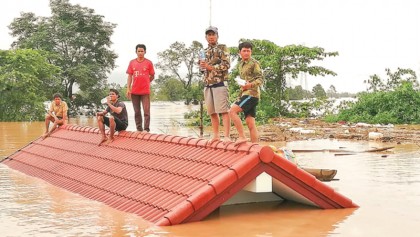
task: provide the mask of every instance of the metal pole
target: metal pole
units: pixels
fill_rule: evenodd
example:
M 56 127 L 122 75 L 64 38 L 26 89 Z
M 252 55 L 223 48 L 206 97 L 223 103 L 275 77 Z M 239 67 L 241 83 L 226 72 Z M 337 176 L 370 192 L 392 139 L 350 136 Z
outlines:
M 213 25 L 211 24 L 212 14 L 212 0 L 209 0 L 209 26 Z

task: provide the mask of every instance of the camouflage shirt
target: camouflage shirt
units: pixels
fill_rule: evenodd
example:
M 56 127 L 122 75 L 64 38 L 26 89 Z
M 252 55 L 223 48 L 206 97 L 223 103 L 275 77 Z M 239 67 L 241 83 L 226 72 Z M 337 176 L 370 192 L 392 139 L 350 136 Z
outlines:
M 204 81 L 205 85 L 211 85 L 219 83 L 228 80 L 228 70 L 230 67 L 230 56 L 229 51 L 226 45 L 220 44 L 214 45 L 209 45 L 206 51 L 206 62 L 214 68 L 214 69 L 210 71 L 206 71 L 204 75 Z
M 250 60 L 246 61 L 240 61 L 238 64 L 239 73 L 241 78 L 248 82 L 252 84 L 252 88 L 241 91 L 241 96 L 245 95 L 249 95 L 256 98 L 260 99 L 260 84 L 261 86 L 264 82 L 263 75 L 260 65 L 258 61 L 252 58 Z

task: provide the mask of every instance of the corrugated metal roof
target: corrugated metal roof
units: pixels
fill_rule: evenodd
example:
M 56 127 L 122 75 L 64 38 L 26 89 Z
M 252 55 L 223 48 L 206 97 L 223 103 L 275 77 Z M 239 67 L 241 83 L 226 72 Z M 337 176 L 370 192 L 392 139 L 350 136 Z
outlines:
M 233 143 L 225 144 L 218 142 L 209 145 L 207 140 L 188 137 L 123 131 L 118 134 L 112 143 L 99 145 L 100 137 L 98 128 L 84 127 L 76 125 L 66 125 L 57 130 L 49 137 L 43 140 L 40 138 L 32 142 L 5 159 L 3 163 L 14 169 L 45 180 L 53 184 L 92 199 L 103 202 L 117 209 L 137 214 L 143 218 L 158 225 L 171 225 L 201 220 L 238 192 L 264 171 L 275 178 L 279 189 L 275 192 L 287 200 L 295 196 L 321 208 L 341 208 L 358 207 L 354 203 L 294 164 L 274 153 L 270 147 L 247 143 L 236 147 Z

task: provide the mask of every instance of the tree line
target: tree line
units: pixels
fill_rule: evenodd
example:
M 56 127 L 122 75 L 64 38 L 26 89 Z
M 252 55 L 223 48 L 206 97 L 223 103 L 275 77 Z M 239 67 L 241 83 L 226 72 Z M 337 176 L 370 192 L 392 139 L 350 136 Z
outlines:
M 115 61 L 118 56 L 111 48 L 112 44 L 111 40 L 116 24 L 105 21 L 103 16 L 95 14 L 93 9 L 70 4 L 68 0 L 50 0 L 51 17 L 38 17 L 31 13 L 23 13 L 9 25 L 10 33 L 16 39 L 9 50 L 0 50 L 0 111 L 0 121 L 17 121 L 42 120 L 45 112 L 43 101 L 50 100 L 53 93 L 60 92 L 64 95 L 74 114 L 80 106 L 94 108 L 100 105 L 100 101 L 110 87 L 118 88 L 123 96 L 126 86 L 108 83 L 107 76 L 115 67 Z M 308 113 L 291 113 L 288 109 L 288 101 L 316 97 L 321 101 L 328 97 L 339 97 L 345 95 L 337 93 L 333 85 L 326 91 L 319 83 L 310 91 L 305 90 L 300 86 L 293 88 L 287 87 L 286 78 L 297 79 L 301 73 L 316 76 L 338 76 L 333 70 L 317 65 L 317 63 L 329 57 L 335 57 L 339 55 L 337 51 L 329 52 L 320 47 L 309 47 L 301 45 L 292 45 L 280 46 L 268 40 L 250 39 L 240 39 L 239 42 L 250 41 L 253 45 L 253 55 L 261 64 L 266 82 L 262 89 L 261 101 L 257 113 L 259 120 L 265 122 L 272 118 L 283 116 L 309 116 Z M 174 42 L 166 50 L 159 52 L 156 66 L 161 72 L 155 80 L 152 88 L 154 100 L 183 100 L 187 103 L 202 101 L 202 92 L 203 86 L 197 62 L 199 50 L 205 47 L 199 42 L 194 40 L 190 45 L 180 42 Z M 394 93 L 400 89 L 409 90 L 411 84 L 413 100 L 419 95 L 417 80 L 414 70 L 398 68 L 396 72 L 386 69 L 388 80 L 383 80 L 375 74 L 365 81 L 369 86 L 367 91 L 359 95 L 360 98 L 377 93 Z M 238 74 L 235 64 L 240 60 L 237 47 L 233 45 L 230 49 L 232 65 L 229 78 L 232 81 Z M 235 83 L 229 83 L 230 99 L 237 99 L 239 88 Z M 360 116 L 356 118 L 370 119 L 370 116 Z M 78 92 L 74 93 L 74 87 L 78 87 Z M 357 113 L 360 109 L 351 113 Z M 418 113 L 416 109 L 412 113 Z M 329 119 L 334 120 L 332 115 Z

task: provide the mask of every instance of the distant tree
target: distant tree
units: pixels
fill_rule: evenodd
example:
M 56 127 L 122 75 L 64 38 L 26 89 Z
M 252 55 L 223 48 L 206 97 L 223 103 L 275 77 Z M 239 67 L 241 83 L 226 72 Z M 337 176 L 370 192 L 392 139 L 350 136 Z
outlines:
M 403 81 L 400 86 L 391 91 L 363 92 L 358 95 L 358 100 L 347 108 L 340 111 L 338 115 L 327 118 L 330 121 L 337 121 L 341 120 L 353 122 L 379 123 L 384 124 L 390 123 L 397 124 L 409 123 L 410 124 L 420 124 L 420 109 L 418 105 L 420 104 L 420 91 L 413 89 L 413 82 Z
M 176 42 L 170 45 L 169 49 L 163 51 L 158 53 L 158 63 L 156 64 L 156 68 L 161 69 L 164 74 L 181 82 L 185 91 L 186 92 L 190 92 L 194 84 L 198 84 L 200 80 L 201 76 L 198 67 L 198 56 L 199 50 L 203 48 L 203 45 L 197 41 L 193 41 L 191 45 L 188 48 L 184 43 Z M 194 94 L 188 93 L 183 94 L 186 103 L 190 103 L 194 99 L 199 99 L 197 98 L 193 98 Z
M 337 93 L 336 89 L 334 85 L 331 85 L 327 91 L 327 96 L 330 97 L 337 97 Z
M 327 95 L 323 87 L 321 86 L 323 85 L 318 84 L 313 87 L 312 92 L 315 97 L 315 98 L 322 99 L 326 98 L 327 96 Z
M 166 76 L 159 75 L 159 77 L 154 80 L 154 85 L 153 83 L 152 87 L 155 92 L 155 100 L 164 101 L 176 101 L 183 100 L 184 98 L 185 90 L 183 86 L 182 82 L 181 82 L 175 78 L 166 75 Z
M 293 88 L 287 88 L 286 90 L 287 100 L 301 100 L 303 99 L 312 97 L 312 96 L 311 92 L 303 89 L 300 85 Z
M 41 53 L 35 50 L 29 49 L 0 51 L 0 121 L 31 121 L 43 119 L 46 111 L 43 102 L 47 100 L 52 100 L 52 96 L 55 91 L 54 82 L 58 80 L 59 68 L 51 65 Z
M 277 116 L 281 114 L 286 114 L 287 112 L 280 101 L 286 98 L 285 92 L 286 88 L 286 76 L 289 76 L 294 79 L 298 78 L 299 74 L 303 72 L 313 76 L 337 75 L 336 73 L 323 67 L 314 65 L 316 61 L 321 61 L 328 57 L 337 56 L 339 52 L 326 52 L 323 48 L 317 47 L 308 47 L 301 45 L 290 45 L 281 47 L 267 40 L 251 40 L 241 39 L 240 42 L 249 41 L 254 45 L 253 50 L 253 57 L 259 61 L 264 71 L 265 83 L 264 87 L 266 95 L 264 100 L 261 101 L 262 104 L 267 103 L 267 106 L 262 105 L 261 108 L 267 107 L 271 107 L 273 112 L 277 110 L 277 115 L 273 114 L 271 116 Z M 238 59 L 238 51 L 237 47 L 231 47 L 232 59 Z
M 364 81 L 368 85 L 367 92 L 386 91 L 394 91 L 397 87 L 401 86 L 403 82 L 408 82 L 412 83 L 414 89 L 419 87 L 416 74 L 412 69 L 407 69 L 397 68 L 397 71 L 393 73 L 389 68 L 385 69 L 387 77 L 385 80 L 381 78 L 376 74 L 370 76 L 369 79 Z
M 111 70 L 115 68 L 115 60 L 118 56 L 110 49 L 111 43 L 111 36 L 116 25 L 104 21 L 102 15 L 96 15 L 93 9 L 70 4 L 68 0 L 50 0 L 51 13 L 51 17 L 38 17 L 31 13 L 21 13 L 20 18 L 15 18 L 9 26 L 12 36 L 17 37 L 17 40 L 13 42 L 12 47 L 17 48 L 26 48 L 39 49 L 48 52 L 48 60 L 53 64 L 61 68 L 60 85 L 65 96 L 71 98 L 73 94 L 73 89 L 76 84 L 82 92 L 85 91 L 88 95 L 92 88 L 102 89 L 106 84 L 107 75 Z

